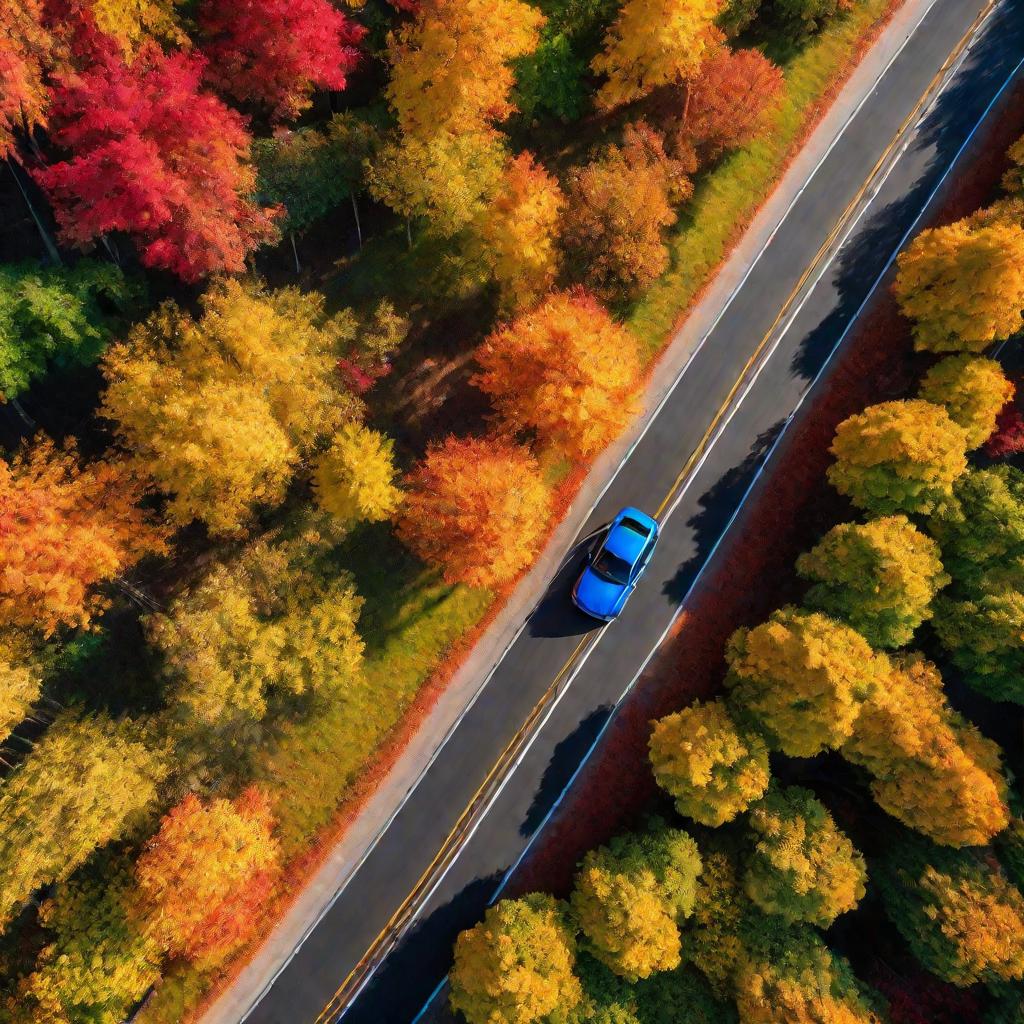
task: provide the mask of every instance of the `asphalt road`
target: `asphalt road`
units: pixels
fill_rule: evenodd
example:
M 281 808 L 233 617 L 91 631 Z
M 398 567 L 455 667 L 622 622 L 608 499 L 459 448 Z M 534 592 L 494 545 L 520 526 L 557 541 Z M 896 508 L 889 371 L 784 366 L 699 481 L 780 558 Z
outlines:
M 424 777 L 331 909 L 247 1018 L 252 1024 L 309 1024 L 336 1019 L 337 1011 L 321 1011 L 424 872 L 499 755 L 583 641 L 561 695 L 521 762 L 427 901 L 415 924 L 344 1015 L 347 1024 L 402 1024 L 411 1020 L 449 968 L 451 943 L 458 931 L 476 922 L 588 749 L 600 727 L 657 643 L 779 432 L 861 304 L 875 279 L 995 94 L 1024 55 L 1024 0 L 1004 0 L 938 100 L 912 131 L 908 147 L 896 152 L 889 177 L 833 260 L 811 276 L 792 324 L 773 333 L 767 360 L 684 491 L 675 493 L 662 515 L 663 535 L 647 575 L 619 621 L 601 632 L 570 606 L 569 589 L 583 557 L 580 549 L 564 569 Z M 829 233 L 955 45 L 984 5 L 983 0 L 939 0 L 813 179 L 663 408 L 599 503 L 584 534 L 609 520 L 622 505 L 635 504 L 654 512 L 667 495 L 747 362 Z

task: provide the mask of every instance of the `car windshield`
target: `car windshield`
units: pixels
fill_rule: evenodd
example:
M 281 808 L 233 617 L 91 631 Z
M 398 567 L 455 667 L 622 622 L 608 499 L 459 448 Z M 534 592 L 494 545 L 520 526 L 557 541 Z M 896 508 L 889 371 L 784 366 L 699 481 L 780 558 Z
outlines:
M 628 563 L 605 549 L 602 549 L 593 561 L 593 568 L 601 576 L 612 582 L 624 585 L 629 582 L 629 577 L 631 568 Z

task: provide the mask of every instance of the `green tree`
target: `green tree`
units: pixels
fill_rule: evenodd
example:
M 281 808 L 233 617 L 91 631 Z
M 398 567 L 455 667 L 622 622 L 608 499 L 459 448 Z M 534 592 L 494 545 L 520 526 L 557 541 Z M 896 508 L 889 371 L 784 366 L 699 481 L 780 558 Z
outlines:
M 983 469 L 972 469 L 957 480 L 954 489 L 954 499 L 943 507 L 929 522 L 929 529 L 938 541 L 942 550 L 944 563 L 958 587 L 974 587 L 987 575 L 998 569 L 1021 571 L 1024 566 L 1024 473 L 1015 467 L 1000 465 Z
M 939 670 L 917 654 L 896 662 L 891 673 L 862 706 L 853 734 L 842 747 L 843 756 L 867 769 L 872 777 L 871 790 L 880 807 L 896 819 L 942 844 L 956 846 L 985 844 L 1007 825 L 1006 784 L 1002 774 L 1000 748 L 948 706 Z
M 967 353 L 947 357 L 931 368 L 923 379 L 919 392 L 922 399 L 945 407 L 951 419 L 966 430 L 969 450 L 979 447 L 995 432 L 997 416 L 1014 395 L 1014 386 L 1007 378 L 1000 364 L 992 359 L 977 357 Z
M 1013 884 L 1019 888 L 1024 887 L 1024 818 L 1018 814 L 1011 819 L 1007 828 L 996 837 L 994 844 L 998 854 L 1001 865 Z
M 717 998 L 707 981 L 691 966 L 685 965 L 671 971 L 658 973 L 634 986 L 639 1024 L 737 1024 L 736 1009 L 730 1004 Z
M 695 896 L 695 883 L 702 866 L 696 844 L 687 833 L 672 829 L 659 829 L 654 832 L 617 837 L 599 849 L 588 852 L 581 863 L 571 899 L 572 911 L 585 937 L 584 948 L 615 973 L 632 981 L 678 966 L 680 959 L 679 923 L 691 914 Z
M 649 754 L 656 781 L 675 799 L 678 812 L 704 825 L 716 827 L 735 818 L 766 791 L 769 781 L 768 752 L 763 740 L 755 733 L 741 731 L 732 720 L 723 701 L 716 700 L 706 703 L 696 702 L 681 711 L 667 716 L 655 722 L 649 741 Z
M 865 892 L 866 870 L 864 860 L 848 838 L 837 827 L 827 808 L 808 790 L 797 787 L 772 787 L 766 796 L 751 808 L 747 820 L 754 837 L 754 846 L 747 860 L 744 883 L 747 894 L 765 912 L 779 915 L 789 922 L 801 921 L 827 928 L 841 914 L 855 908 Z
M 884 655 L 875 655 L 862 636 L 847 626 L 818 613 L 807 613 L 788 607 L 775 612 L 767 622 L 753 629 L 740 628 L 733 634 L 727 647 L 729 707 L 739 724 L 750 723 L 763 733 L 770 747 L 795 757 L 808 757 L 842 744 L 851 734 L 861 706 L 888 673 L 889 665 Z
M 994 579 L 982 582 L 978 589 L 967 600 L 941 599 L 936 604 L 935 628 L 944 647 L 948 650 L 953 661 L 964 673 L 968 684 L 991 699 L 1024 704 L 1024 591 Z M 1012 574 L 1020 581 L 1018 565 Z
M 144 934 L 128 912 L 135 884 L 128 865 L 120 860 L 104 859 L 99 866 L 100 870 L 78 875 L 61 885 L 52 899 L 45 901 L 40 910 L 40 921 L 46 930 L 47 942 L 39 954 L 34 971 L 18 984 L 19 1013 L 25 1013 L 25 1022 L 67 1021 L 73 1024 L 121 1024 L 148 988 L 160 978 L 161 948 Z
M 573 932 L 567 921 L 564 904 L 545 894 L 535 893 L 517 900 L 504 900 L 488 909 L 482 922 L 459 935 L 455 943 L 454 964 L 449 976 L 451 1007 L 465 1016 L 469 1024 L 531 1024 L 557 1012 L 568 1013 L 581 1000 L 581 988 L 574 975 L 575 943 Z
M 14 398 L 45 373 L 49 366 L 88 365 L 96 361 L 139 299 L 139 288 L 114 265 L 83 259 L 72 268 L 41 268 L 32 263 L 0 264 L 0 401 Z
M 791 33 L 799 37 L 804 37 L 822 29 L 827 23 L 838 15 L 853 9 L 854 0 L 776 0 L 775 8 L 779 16 Z
M 1024 226 L 1004 219 L 984 224 L 984 216 L 965 219 L 943 227 L 922 231 L 898 259 L 899 270 L 893 289 L 904 315 L 914 321 L 915 346 L 920 350 L 939 352 L 963 351 L 980 353 L 993 342 L 1007 338 L 1021 330 L 1024 307 Z
M 401 500 L 401 492 L 395 485 L 394 442 L 379 432 L 352 422 L 335 435 L 330 447 L 318 459 L 313 483 L 318 505 L 343 522 L 364 521 L 376 522 L 388 519 L 396 512 Z
M 871 872 L 889 916 L 918 960 L 932 973 L 957 986 L 1022 979 L 1024 975 L 1024 898 L 990 859 L 975 851 L 953 851 L 909 834 L 887 845 L 888 853 Z
M 67 713 L 53 724 L 23 763 L 5 780 L 0 791 L 0 818 L 6 825 L 0 832 L 0 922 L 5 921 L 41 884 L 65 880 L 97 848 L 116 839 L 139 822 L 155 798 L 157 785 L 167 771 L 161 754 L 147 747 L 130 724 L 101 717 L 81 718 Z
M 949 576 L 943 571 L 938 544 L 914 526 L 904 515 L 874 519 L 864 524 L 848 523 L 835 526 L 811 551 L 800 556 L 796 567 L 800 575 L 814 583 L 804 599 L 809 606 L 846 622 L 875 647 L 895 648 L 909 644 L 917 627 L 931 616 L 931 602 L 937 592 L 949 583 Z
M 944 408 L 920 399 L 880 403 L 848 418 L 838 426 L 831 450 L 837 461 L 828 469 L 829 482 L 841 493 L 849 497 L 855 505 L 873 514 L 890 515 L 899 512 L 929 514 L 951 498 L 954 481 L 966 470 L 967 434 L 953 422 Z
M 261 540 L 232 562 L 218 565 L 197 585 L 174 600 L 166 612 L 152 615 L 147 622 L 148 635 L 163 655 L 174 698 L 190 718 L 210 726 L 222 726 L 243 719 L 260 719 L 267 713 L 268 698 L 275 694 L 342 694 L 361 671 L 363 648 L 356 627 L 362 603 L 347 573 L 323 573 L 296 552 L 296 545 L 273 546 Z

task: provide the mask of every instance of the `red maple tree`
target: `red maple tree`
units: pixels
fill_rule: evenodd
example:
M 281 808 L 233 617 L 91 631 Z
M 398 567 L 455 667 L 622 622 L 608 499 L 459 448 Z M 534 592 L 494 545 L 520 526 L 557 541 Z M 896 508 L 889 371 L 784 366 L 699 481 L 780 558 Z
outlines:
M 273 211 L 261 209 L 248 198 L 255 190 L 255 172 L 247 160 L 251 140 L 242 117 L 200 86 L 205 62 L 201 57 L 181 52 L 166 54 L 154 43 L 144 45 L 129 65 L 111 39 L 96 42 L 96 58 L 80 74 L 66 73 L 58 76 L 50 116 L 53 142 L 71 153 L 69 158 L 34 173 L 51 200 L 65 241 L 85 248 L 110 231 L 124 231 L 137 239 L 144 265 L 168 269 L 190 282 L 214 271 L 241 272 L 247 252 L 274 236 Z
M 345 89 L 348 74 L 355 68 L 359 57 L 358 44 L 366 30 L 346 17 L 326 0 L 248 0 L 244 4 L 231 0 L 206 0 L 200 12 L 200 25 L 208 38 L 203 51 L 208 55 L 207 80 L 241 101 L 255 101 L 270 108 L 273 120 L 290 120 L 309 107 L 314 88 Z

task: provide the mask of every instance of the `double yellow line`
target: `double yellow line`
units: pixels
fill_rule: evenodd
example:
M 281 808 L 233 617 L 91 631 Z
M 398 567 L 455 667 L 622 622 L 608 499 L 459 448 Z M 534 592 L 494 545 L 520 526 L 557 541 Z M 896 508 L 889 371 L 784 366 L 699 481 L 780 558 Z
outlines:
M 325 1024 L 345 1009 L 376 968 L 397 944 L 441 875 L 455 859 L 474 825 L 476 816 L 509 774 L 588 643 L 596 642 L 594 633 L 582 637 L 547 689 L 500 755 L 448 834 L 435 856 L 359 961 L 345 977 L 316 1019 L 315 1024 Z M 654 517 L 660 519 L 711 444 L 742 386 L 767 349 L 776 331 L 872 186 L 878 174 L 885 165 L 946 74 L 959 58 L 979 27 L 995 7 L 997 0 L 989 1 L 963 36 L 905 119 L 791 291 L 775 319 L 751 354 L 707 428 L 658 507 Z

